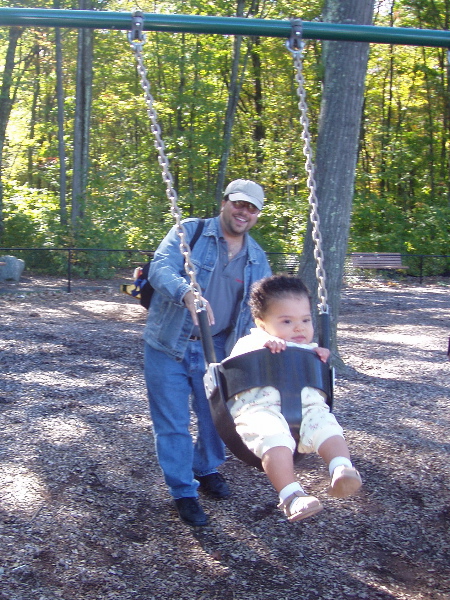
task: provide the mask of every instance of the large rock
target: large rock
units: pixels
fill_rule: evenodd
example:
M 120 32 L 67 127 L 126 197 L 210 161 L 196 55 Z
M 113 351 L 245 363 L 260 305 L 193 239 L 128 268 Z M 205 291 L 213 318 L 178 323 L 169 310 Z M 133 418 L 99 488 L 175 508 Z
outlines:
M 25 263 L 23 260 L 13 256 L 0 256 L 0 281 L 19 281 L 23 271 L 25 267 Z

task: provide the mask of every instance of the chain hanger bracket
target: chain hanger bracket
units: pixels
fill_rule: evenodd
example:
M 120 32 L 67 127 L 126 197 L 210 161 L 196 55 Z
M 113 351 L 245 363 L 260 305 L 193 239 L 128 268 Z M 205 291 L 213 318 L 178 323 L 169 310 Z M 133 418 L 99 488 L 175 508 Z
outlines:
M 144 12 L 137 10 L 132 13 L 132 26 L 130 31 L 128 34 L 128 38 L 131 44 L 138 42 L 141 43 L 145 42 L 145 34 L 143 33 L 144 19 L 143 13 Z
M 291 33 L 289 38 L 286 42 L 286 46 L 291 53 L 295 56 L 298 52 L 301 54 L 304 48 L 305 44 L 302 36 L 303 32 L 303 23 L 301 19 L 291 19 Z

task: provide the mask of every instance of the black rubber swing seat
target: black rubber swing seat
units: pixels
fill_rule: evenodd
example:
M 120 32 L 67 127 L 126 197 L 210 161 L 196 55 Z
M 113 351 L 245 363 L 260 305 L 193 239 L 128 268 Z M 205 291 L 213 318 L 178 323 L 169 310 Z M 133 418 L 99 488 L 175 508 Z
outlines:
M 322 362 L 314 351 L 300 348 L 289 347 L 282 352 L 273 354 L 268 348 L 261 349 L 231 358 L 226 359 L 220 363 L 210 363 L 204 378 L 205 388 L 215 426 L 224 443 L 235 456 L 246 463 L 261 470 L 261 460 L 246 447 L 236 430 L 235 425 L 227 404 L 233 401 L 235 395 L 254 387 L 272 386 L 279 390 L 281 399 L 281 411 L 289 425 L 294 438 L 298 439 L 301 420 L 301 390 L 305 387 L 313 387 L 325 393 L 327 405 L 332 409 L 333 395 L 333 372 L 329 365 Z

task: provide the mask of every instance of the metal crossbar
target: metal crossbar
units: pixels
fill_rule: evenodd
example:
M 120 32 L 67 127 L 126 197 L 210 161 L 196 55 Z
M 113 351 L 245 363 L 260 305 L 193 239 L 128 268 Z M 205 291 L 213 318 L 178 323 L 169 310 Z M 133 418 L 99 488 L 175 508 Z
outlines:
M 168 14 L 144 13 L 144 31 L 152 31 L 181 32 L 199 34 L 239 35 L 288 38 L 291 30 L 290 20 L 280 20 L 253 18 Z M 303 21 L 303 38 L 308 39 L 395 44 L 450 48 L 450 31 L 351 24 L 346 24 Z M 0 8 L 0 26 L 88 28 L 126 30 L 130 29 L 130 13 L 126 12 L 30 8 Z

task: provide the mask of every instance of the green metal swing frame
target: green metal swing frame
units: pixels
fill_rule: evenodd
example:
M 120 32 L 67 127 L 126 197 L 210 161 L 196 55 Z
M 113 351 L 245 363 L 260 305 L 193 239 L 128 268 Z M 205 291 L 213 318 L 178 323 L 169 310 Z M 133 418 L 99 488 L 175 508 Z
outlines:
M 287 20 L 233 17 L 143 13 L 145 31 L 181 32 L 199 34 L 237 35 L 288 38 L 291 30 L 291 22 Z M 303 38 L 308 39 L 378 43 L 438 47 L 450 48 L 450 32 L 445 30 L 433 30 L 395 27 L 303 21 Z M 90 28 L 121 30 L 131 30 L 130 12 L 27 8 L 0 8 L 0 26 Z

